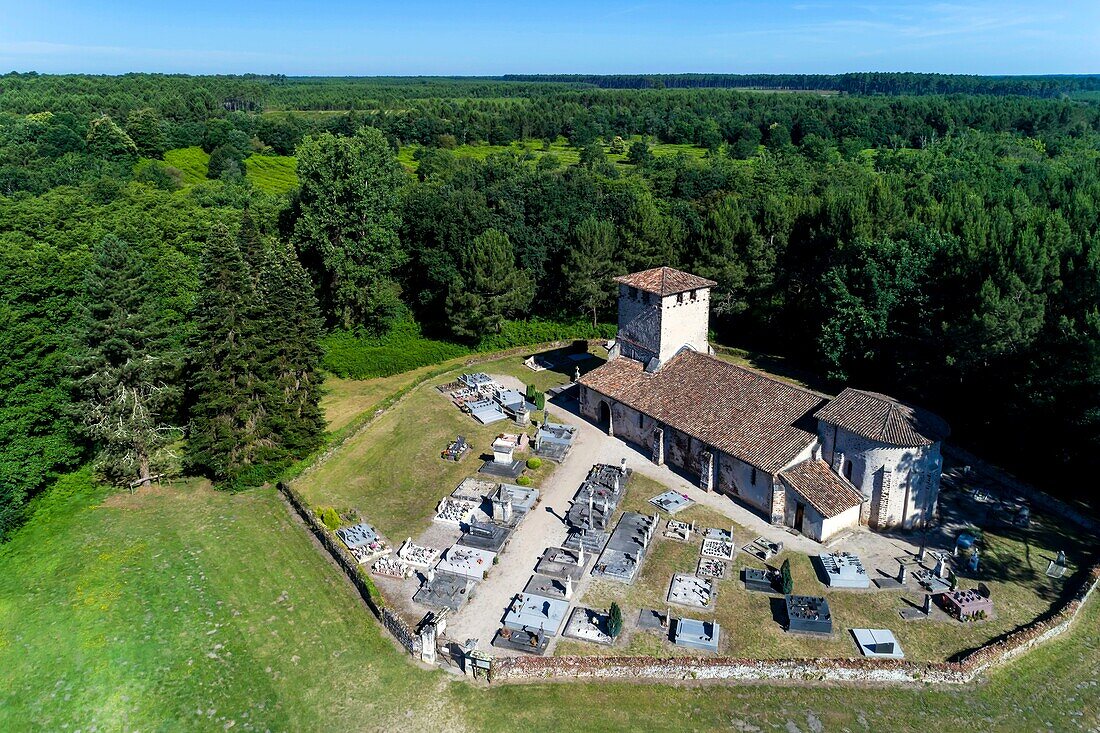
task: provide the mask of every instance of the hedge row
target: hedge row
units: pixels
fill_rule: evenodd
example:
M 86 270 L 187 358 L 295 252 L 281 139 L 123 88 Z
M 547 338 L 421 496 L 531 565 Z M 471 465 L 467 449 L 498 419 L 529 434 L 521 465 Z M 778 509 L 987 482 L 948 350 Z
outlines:
M 325 337 L 322 342 L 325 354 L 322 364 L 327 371 L 344 378 L 366 379 L 390 376 L 472 354 L 496 351 L 525 345 L 556 341 L 611 338 L 616 330 L 614 324 L 601 324 L 595 327 L 585 322 L 559 322 L 534 319 L 521 321 L 505 321 L 500 333 L 488 336 L 474 346 L 424 337 L 417 323 L 410 321 L 399 322 L 387 334 L 380 336 L 366 336 L 348 332 L 338 332 Z

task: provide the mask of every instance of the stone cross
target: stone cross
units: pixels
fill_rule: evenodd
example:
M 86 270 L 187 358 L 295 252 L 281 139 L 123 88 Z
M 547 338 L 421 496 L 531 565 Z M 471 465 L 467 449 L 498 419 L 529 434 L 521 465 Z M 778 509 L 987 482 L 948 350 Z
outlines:
M 1060 566 L 1066 566 L 1067 562 L 1066 556 L 1064 550 L 1059 550 L 1056 560 L 1056 564 Z
M 579 366 L 575 366 L 574 378 L 573 382 L 579 382 L 580 377 L 580 373 Z
M 583 542 L 578 542 L 578 546 L 577 567 L 584 567 L 584 551 Z
M 924 602 L 923 607 L 923 611 L 925 615 L 929 615 L 931 612 L 932 598 L 931 594 L 925 594 Z
M 905 565 L 901 565 L 898 576 L 898 583 L 904 585 L 906 581 L 907 575 L 907 569 Z
M 571 576 L 567 572 L 565 580 L 565 591 L 564 595 L 567 600 L 571 598 L 573 593 L 572 582 Z

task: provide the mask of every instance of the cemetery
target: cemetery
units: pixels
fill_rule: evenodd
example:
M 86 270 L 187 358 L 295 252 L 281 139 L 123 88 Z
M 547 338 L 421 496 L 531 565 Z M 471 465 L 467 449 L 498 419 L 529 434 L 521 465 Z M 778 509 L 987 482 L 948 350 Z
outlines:
M 470 426 L 472 411 L 460 409 L 475 398 L 488 399 L 502 411 L 512 394 L 490 370 L 435 379 L 427 387 L 438 405 L 437 382 L 460 408 L 434 412 L 433 422 L 416 422 L 434 409 L 415 392 L 381 421 L 380 431 L 410 420 L 422 426 L 402 443 L 372 450 L 368 462 L 355 464 L 356 475 L 408 475 L 410 479 L 390 480 L 367 499 L 315 496 L 314 501 L 353 507 L 372 523 L 340 528 L 339 537 L 353 552 L 364 546 L 381 553 L 367 560 L 385 598 L 412 623 L 428 610 L 450 609 L 462 619 L 475 611 L 500 630 L 496 638 L 478 640 L 491 654 L 683 655 L 707 651 L 747 658 L 891 657 L 927 661 L 943 660 L 1014 629 L 1045 612 L 1079 564 L 1080 536 L 1039 510 L 1029 509 L 1025 527 L 1017 504 L 992 500 L 994 492 L 965 491 L 956 476 L 945 477 L 937 525 L 919 556 L 920 532 L 901 533 L 904 550 L 892 550 L 865 528 L 821 546 L 790 530 L 777 532 L 746 523 L 675 483 L 663 484 L 613 456 L 598 456 L 568 503 L 554 504 L 564 534 L 547 540 L 529 560 L 513 556 L 507 545 L 553 483 L 522 487 L 508 478 L 476 473 L 477 463 L 438 460 L 439 448 L 461 434 L 467 450 L 492 448 L 514 464 L 522 450 L 534 454 L 556 442 L 559 471 L 591 458 L 591 443 L 607 437 L 559 423 L 506 432 L 493 425 Z M 487 611 L 469 601 L 482 596 L 497 567 L 514 567 L 517 562 L 526 571 L 520 581 L 508 580 L 513 600 Z M 629 621 L 613 645 L 604 625 L 607 607 L 618 601 Z M 777 568 L 789 559 L 795 590 L 789 597 L 781 595 Z M 391 555 L 378 527 L 391 536 L 406 526 L 411 536 Z M 708 619 L 669 619 L 667 606 L 701 610 Z M 309 479 L 316 491 L 342 485 L 324 471 Z M 652 622 L 662 626 L 657 635 L 637 635 Z M 912 620 L 891 631 L 881 628 L 904 617 Z M 380 507 L 398 506 L 403 510 L 394 514 Z M 961 624 L 956 617 L 983 621 Z

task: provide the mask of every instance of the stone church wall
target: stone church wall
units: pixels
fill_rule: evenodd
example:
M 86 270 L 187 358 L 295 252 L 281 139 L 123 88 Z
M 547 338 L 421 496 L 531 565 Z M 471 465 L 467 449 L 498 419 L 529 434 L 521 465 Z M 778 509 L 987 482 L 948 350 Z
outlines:
M 870 522 L 877 527 L 917 527 L 926 507 L 934 507 L 938 495 L 942 465 L 939 444 L 923 447 L 899 447 L 867 439 L 831 425 L 820 423 L 819 428 L 824 460 L 852 482 L 870 502 Z M 888 511 L 885 517 L 879 515 L 880 497 L 884 483 L 889 484 Z M 843 455 L 844 465 L 836 466 L 837 453 Z M 886 471 L 891 471 L 893 476 L 886 482 Z
M 709 353 L 708 331 L 709 309 L 709 289 L 695 290 L 696 298 L 691 300 L 691 291 L 666 297 L 662 301 L 660 325 L 661 335 L 660 362 L 664 363 L 673 357 L 685 344 L 702 353 Z

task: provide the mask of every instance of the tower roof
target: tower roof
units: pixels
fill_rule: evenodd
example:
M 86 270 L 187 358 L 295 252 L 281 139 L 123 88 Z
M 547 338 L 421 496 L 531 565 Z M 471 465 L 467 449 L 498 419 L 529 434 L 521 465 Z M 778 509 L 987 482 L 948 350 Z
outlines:
M 659 267 L 615 278 L 616 282 L 647 292 L 653 293 L 663 297 L 686 291 L 704 288 L 709 288 L 718 284 L 714 281 L 669 267 Z

